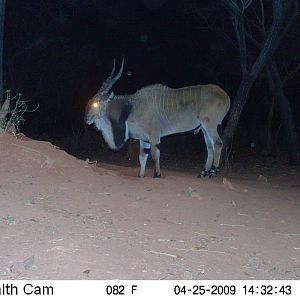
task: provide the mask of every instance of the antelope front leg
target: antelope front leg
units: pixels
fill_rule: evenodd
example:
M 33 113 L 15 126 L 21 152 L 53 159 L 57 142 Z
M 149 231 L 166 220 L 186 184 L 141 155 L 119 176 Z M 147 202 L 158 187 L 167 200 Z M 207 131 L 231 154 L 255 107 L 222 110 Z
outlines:
M 148 155 L 149 157 L 150 149 L 150 143 L 140 140 L 139 142 L 140 144 L 139 160 L 140 164 L 140 168 L 139 177 L 144 177 L 145 173 L 145 169 L 147 161 Z
M 153 160 L 155 164 L 155 169 L 153 177 L 155 178 L 159 178 L 161 177 L 160 166 L 160 141 L 157 142 L 159 143 L 151 143 L 151 155 Z

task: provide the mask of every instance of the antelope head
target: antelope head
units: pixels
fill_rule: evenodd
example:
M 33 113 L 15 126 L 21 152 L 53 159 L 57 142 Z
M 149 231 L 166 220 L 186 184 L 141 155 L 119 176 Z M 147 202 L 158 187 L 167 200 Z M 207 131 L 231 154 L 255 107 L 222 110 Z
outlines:
M 104 137 L 110 148 L 117 150 L 122 147 L 128 138 L 128 134 L 126 121 L 132 108 L 127 105 L 123 105 L 122 101 L 113 100 L 115 97 L 113 92 L 109 92 L 120 77 L 122 73 L 124 65 L 124 57 L 119 71 L 115 76 L 115 59 L 111 73 L 105 81 L 103 82 L 101 87 L 93 98 L 90 99 L 86 107 L 85 118 L 85 122 L 89 125 L 94 123 L 95 127 L 102 132 Z

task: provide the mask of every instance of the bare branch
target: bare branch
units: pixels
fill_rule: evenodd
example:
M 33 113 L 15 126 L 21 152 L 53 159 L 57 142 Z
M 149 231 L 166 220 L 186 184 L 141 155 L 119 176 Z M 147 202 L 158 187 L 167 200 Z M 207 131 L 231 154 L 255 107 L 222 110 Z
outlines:
M 300 70 L 300 61 L 299 61 L 295 68 L 293 70 L 289 70 L 291 71 L 286 70 L 286 74 L 284 78 L 282 79 L 283 85 L 288 81 L 290 80 L 299 74 Z
M 284 17 L 283 12 L 283 4 L 281 0 L 273 0 L 273 21 L 261 50 L 261 51 L 250 72 L 250 76 L 256 77 L 262 69 L 268 59 L 272 58 L 273 54 L 277 48 L 280 41 L 280 31 L 283 21 Z
M 236 1 L 232 0 L 222 0 L 223 3 L 225 7 L 226 7 L 230 14 L 236 16 L 236 18 L 242 18 L 242 13 L 240 8 L 237 4 Z
M 4 102 L 2 106 L 1 108 L 0 106 L 0 133 L 5 129 L 6 121 L 6 117 L 9 111 L 10 99 L 7 98 Z
M 242 8 L 242 12 L 244 13 L 248 7 L 252 4 L 252 0 L 241 0 Z
M 247 5 L 248 8 L 252 1 L 250 0 L 240 0 L 240 1 L 242 8 L 238 6 L 236 1 L 232 0 L 222 0 L 225 6 L 229 11 L 231 15 L 231 19 L 235 32 L 238 44 L 239 51 L 240 55 L 240 63 L 243 76 L 244 76 L 249 73 L 248 72 L 247 55 L 247 48 L 245 36 L 246 32 L 245 27 L 244 14 L 243 14 L 246 8 Z
M 261 24 L 263 32 L 265 32 L 265 16 L 264 7 L 263 0 L 260 0 L 261 16 Z
M 288 31 L 289 31 L 291 27 L 295 22 L 296 20 L 299 16 L 299 5 L 298 1 L 292 1 L 289 3 L 293 3 L 291 5 L 291 9 L 294 11 L 292 15 L 289 17 L 288 22 L 285 27 L 282 31 L 281 34 L 281 38 L 283 38 Z M 285 13 L 287 13 L 286 10 Z
M 2 117 L 0 116 L 1 125 L 0 128 L 0 132 L 4 132 L 15 133 L 15 132 L 20 130 L 20 125 L 24 123 L 25 122 L 24 115 L 25 113 L 29 113 L 33 112 L 37 110 L 39 106 L 37 104 L 37 107 L 31 110 L 29 109 L 27 103 L 30 101 L 25 101 L 21 99 L 22 95 L 20 93 L 12 98 L 11 98 L 10 94 L 10 90 L 6 91 L 6 100 L 0 111 L 6 114 Z M 12 100 L 13 100 L 16 99 L 14 108 L 9 110 L 9 106 Z M 11 115 L 7 121 L 6 119 L 7 115 Z

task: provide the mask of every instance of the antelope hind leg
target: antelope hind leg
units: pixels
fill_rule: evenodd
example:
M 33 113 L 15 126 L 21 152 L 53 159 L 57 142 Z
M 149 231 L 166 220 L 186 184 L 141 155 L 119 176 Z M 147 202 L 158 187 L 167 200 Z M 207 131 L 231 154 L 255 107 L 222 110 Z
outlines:
M 211 130 L 210 134 L 211 140 L 212 138 L 213 150 L 213 161 L 212 166 L 209 172 L 209 176 L 210 178 L 213 177 L 217 176 L 217 175 L 219 171 L 219 165 L 221 153 L 223 145 L 223 143 L 218 133 L 216 128 L 213 130 Z
M 154 159 L 155 168 L 153 176 L 155 178 L 159 178 L 161 177 L 160 166 L 160 141 L 157 142 L 159 143 L 151 143 L 151 154 L 153 161 Z
M 214 152 L 213 145 L 211 142 L 211 140 L 208 135 L 204 126 L 202 129 L 206 145 L 207 149 L 207 160 L 205 166 L 205 168 L 199 173 L 197 177 L 200 178 L 207 177 L 205 176 L 210 176 L 210 171 L 212 167 L 214 156 Z

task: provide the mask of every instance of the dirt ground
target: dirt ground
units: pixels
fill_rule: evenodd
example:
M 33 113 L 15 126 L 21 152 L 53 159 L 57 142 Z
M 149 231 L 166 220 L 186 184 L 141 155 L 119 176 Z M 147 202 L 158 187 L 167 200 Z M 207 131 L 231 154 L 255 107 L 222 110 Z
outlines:
M 240 170 L 239 174 L 222 172 L 217 179 L 198 179 L 193 172 L 163 170 L 163 178 L 153 180 L 151 168 L 144 179 L 137 178 L 138 168 L 116 166 L 99 162 L 95 164 L 77 159 L 47 142 L 35 141 L 24 137 L 18 138 L 2 134 L 0 142 L 0 279 L 286 279 L 300 279 L 300 169 L 289 173 L 261 176 L 257 173 L 247 176 L 247 170 Z

